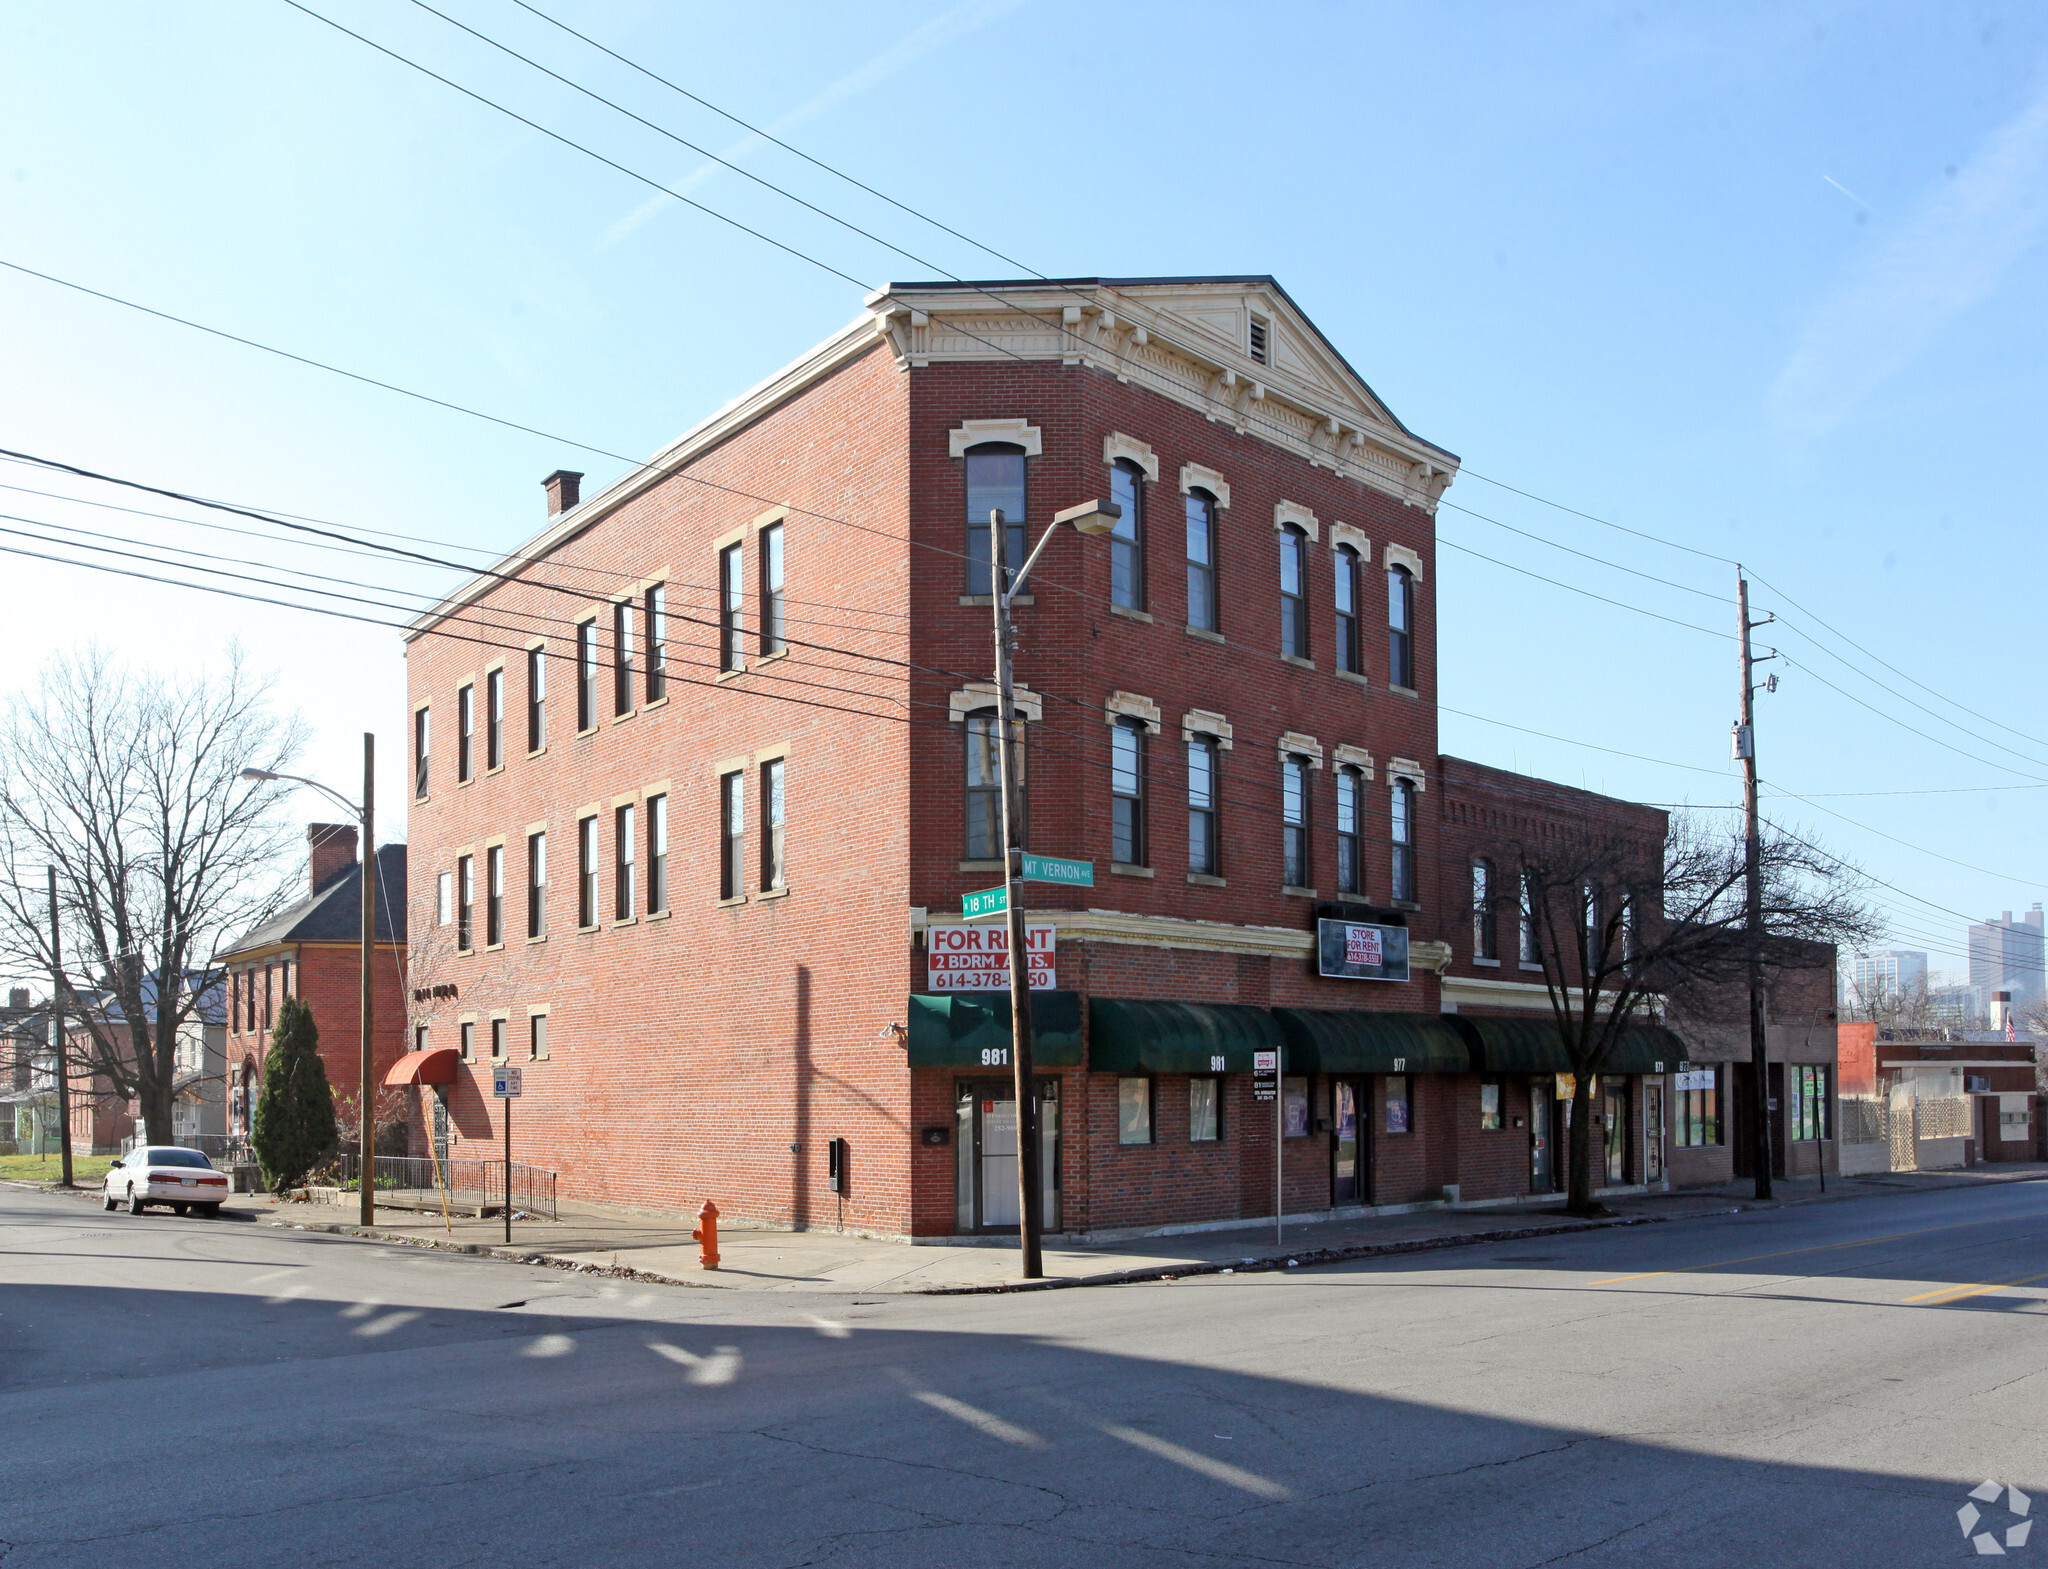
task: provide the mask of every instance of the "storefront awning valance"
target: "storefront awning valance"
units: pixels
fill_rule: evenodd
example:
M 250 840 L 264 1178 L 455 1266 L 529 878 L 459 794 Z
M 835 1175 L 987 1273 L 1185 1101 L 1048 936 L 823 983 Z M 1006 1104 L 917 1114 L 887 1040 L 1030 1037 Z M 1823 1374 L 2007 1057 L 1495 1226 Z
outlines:
M 1281 1048 L 1283 1039 L 1278 1023 L 1267 1010 L 1247 1005 L 1090 998 L 1090 1067 L 1096 1072 L 1251 1073 L 1254 1052 Z
M 455 1083 L 457 1079 L 459 1054 L 454 1047 L 441 1047 L 411 1052 L 398 1059 L 385 1074 L 384 1083 L 387 1087 L 400 1087 L 421 1084 L 438 1085 Z
M 1011 1068 L 1012 1033 L 1010 999 L 1007 992 L 914 994 L 909 998 L 908 1055 L 912 1067 Z M 1082 1063 L 1080 994 L 1056 990 L 1031 993 L 1034 1068 L 1076 1068 Z
M 1449 1016 L 1472 1044 L 1474 1070 L 1495 1073 L 1571 1073 L 1573 1069 L 1553 1019 L 1496 1018 L 1475 1014 Z M 1644 1023 L 1628 1027 L 1611 1049 L 1599 1072 L 1617 1075 L 1650 1074 L 1676 1070 L 1676 1063 L 1685 1056 L 1685 1048 L 1674 1033 L 1660 1025 Z
M 1471 1055 L 1466 1039 L 1442 1016 L 1393 1012 L 1280 1008 L 1273 1011 L 1287 1038 L 1286 1070 L 1290 1073 L 1322 1072 L 1375 1074 L 1470 1071 Z

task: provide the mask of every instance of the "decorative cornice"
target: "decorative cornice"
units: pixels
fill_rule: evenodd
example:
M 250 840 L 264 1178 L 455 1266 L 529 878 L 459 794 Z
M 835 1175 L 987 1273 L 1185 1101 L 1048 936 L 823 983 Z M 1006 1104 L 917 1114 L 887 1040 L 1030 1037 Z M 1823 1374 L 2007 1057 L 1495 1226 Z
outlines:
M 1139 721 L 1147 733 L 1154 735 L 1161 733 L 1163 726 L 1162 714 L 1156 703 L 1144 696 L 1119 689 L 1113 692 L 1105 702 L 1105 724 L 1115 725 L 1122 719 L 1129 718 Z

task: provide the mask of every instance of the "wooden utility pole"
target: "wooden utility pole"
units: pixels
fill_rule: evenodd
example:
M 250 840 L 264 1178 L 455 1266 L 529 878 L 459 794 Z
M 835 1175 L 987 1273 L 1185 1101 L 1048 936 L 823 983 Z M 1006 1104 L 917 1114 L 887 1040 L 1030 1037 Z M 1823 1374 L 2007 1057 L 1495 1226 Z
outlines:
M 1755 1195 L 1760 1201 L 1772 1198 L 1772 1143 L 1769 1107 L 1768 1041 L 1762 980 L 1763 930 L 1760 828 L 1753 700 L 1755 690 L 1751 632 L 1758 623 L 1750 620 L 1747 580 L 1738 566 L 1738 616 L 1740 635 L 1740 716 L 1735 735 L 1735 752 L 1743 767 L 1744 790 L 1747 993 L 1753 1083 L 1752 1146 L 1755 1163 Z
M 61 1187 L 74 1187 L 74 1164 L 71 1122 L 67 1041 L 64 1033 L 63 982 L 56 868 L 47 868 L 51 953 L 51 1037 L 60 1129 Z
M 374 962 L 378 889 L 374 807 L 374 733 L 363 734 L 363 791 L 360 810 L 362 833 L 360 953 L 359 1198 L 359 1221 L 365 1228 L 375 1223 L 375 1087 L 373 1082 Z

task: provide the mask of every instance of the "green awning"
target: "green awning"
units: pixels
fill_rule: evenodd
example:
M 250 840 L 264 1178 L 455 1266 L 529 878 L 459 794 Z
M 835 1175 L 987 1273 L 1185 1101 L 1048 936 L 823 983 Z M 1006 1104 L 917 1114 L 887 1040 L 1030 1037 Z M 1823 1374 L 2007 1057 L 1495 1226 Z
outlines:
M 909 999 L 908 1056 L 910 1066 L 1009 1069 L 1012 1035 L 1009 993 L 913 994 Z M 1080 994 L 1056 990 L 1031 993 L 1034 1068 L 1068 1068 L 1082 1065 Z
M 1090 999 L 1090 1067 L 1096 1072 L 1251 1073 L 1254 1051 L 1281 1049 L 1284 1040 L 1278 1024 L 1267 1010 L 1246 1005 L 1122 1000 L 1094 997 Z
M 1569 1073 L 1573 1070 L 1553 1019 L 1499 1018 L 1473 1014 L 1448 1016 L 1472 1044 L 1474 1070 L 1501 1073 Z M 1644 1023 L 1627 1027 L 1597 1071 L 1617 1075 L 1651 1074 L 1661 1071 L 1673 1071 L 1687 1052 L 1676 1035 L 1661 1025 Z
M 1437 1072 L 1462 1073 L 1470 1070 L 1470 1054 L 1465 1038 L 1442 1016 L 1393 1012 L 1280 1008 L 1273 1010 L 1288 1040 L 1287 1069 L 1291 1072 L 1360 1073 L 1372 1074 Z

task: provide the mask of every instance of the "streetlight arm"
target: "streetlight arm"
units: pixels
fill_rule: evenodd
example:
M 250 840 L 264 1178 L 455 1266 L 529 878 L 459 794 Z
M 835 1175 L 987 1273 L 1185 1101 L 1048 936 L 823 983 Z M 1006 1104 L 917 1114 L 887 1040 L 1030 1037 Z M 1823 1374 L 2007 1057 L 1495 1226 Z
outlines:
M 363 815 L 362 808 L 333 789 L 313 779 L 265 770 L 250 768 L 242 770 L 240 777 L 253 782 L 268 781 L 279 781 L 299 783 L 319 791 L 341 806 L 360 821 Z
M 1092 501 L 1063 511 L 1056 515 L 1029 553 L 1023 565 L 1009 580 L 1011 585 L 1002 595 L 1006 609 L 1027 579 L 1039 556 L 1064 523 L 1071 523 L 1081 533 L 1091 535 L 1109 532 L 1121 516 L 1121 508 L 1114 503 Z

